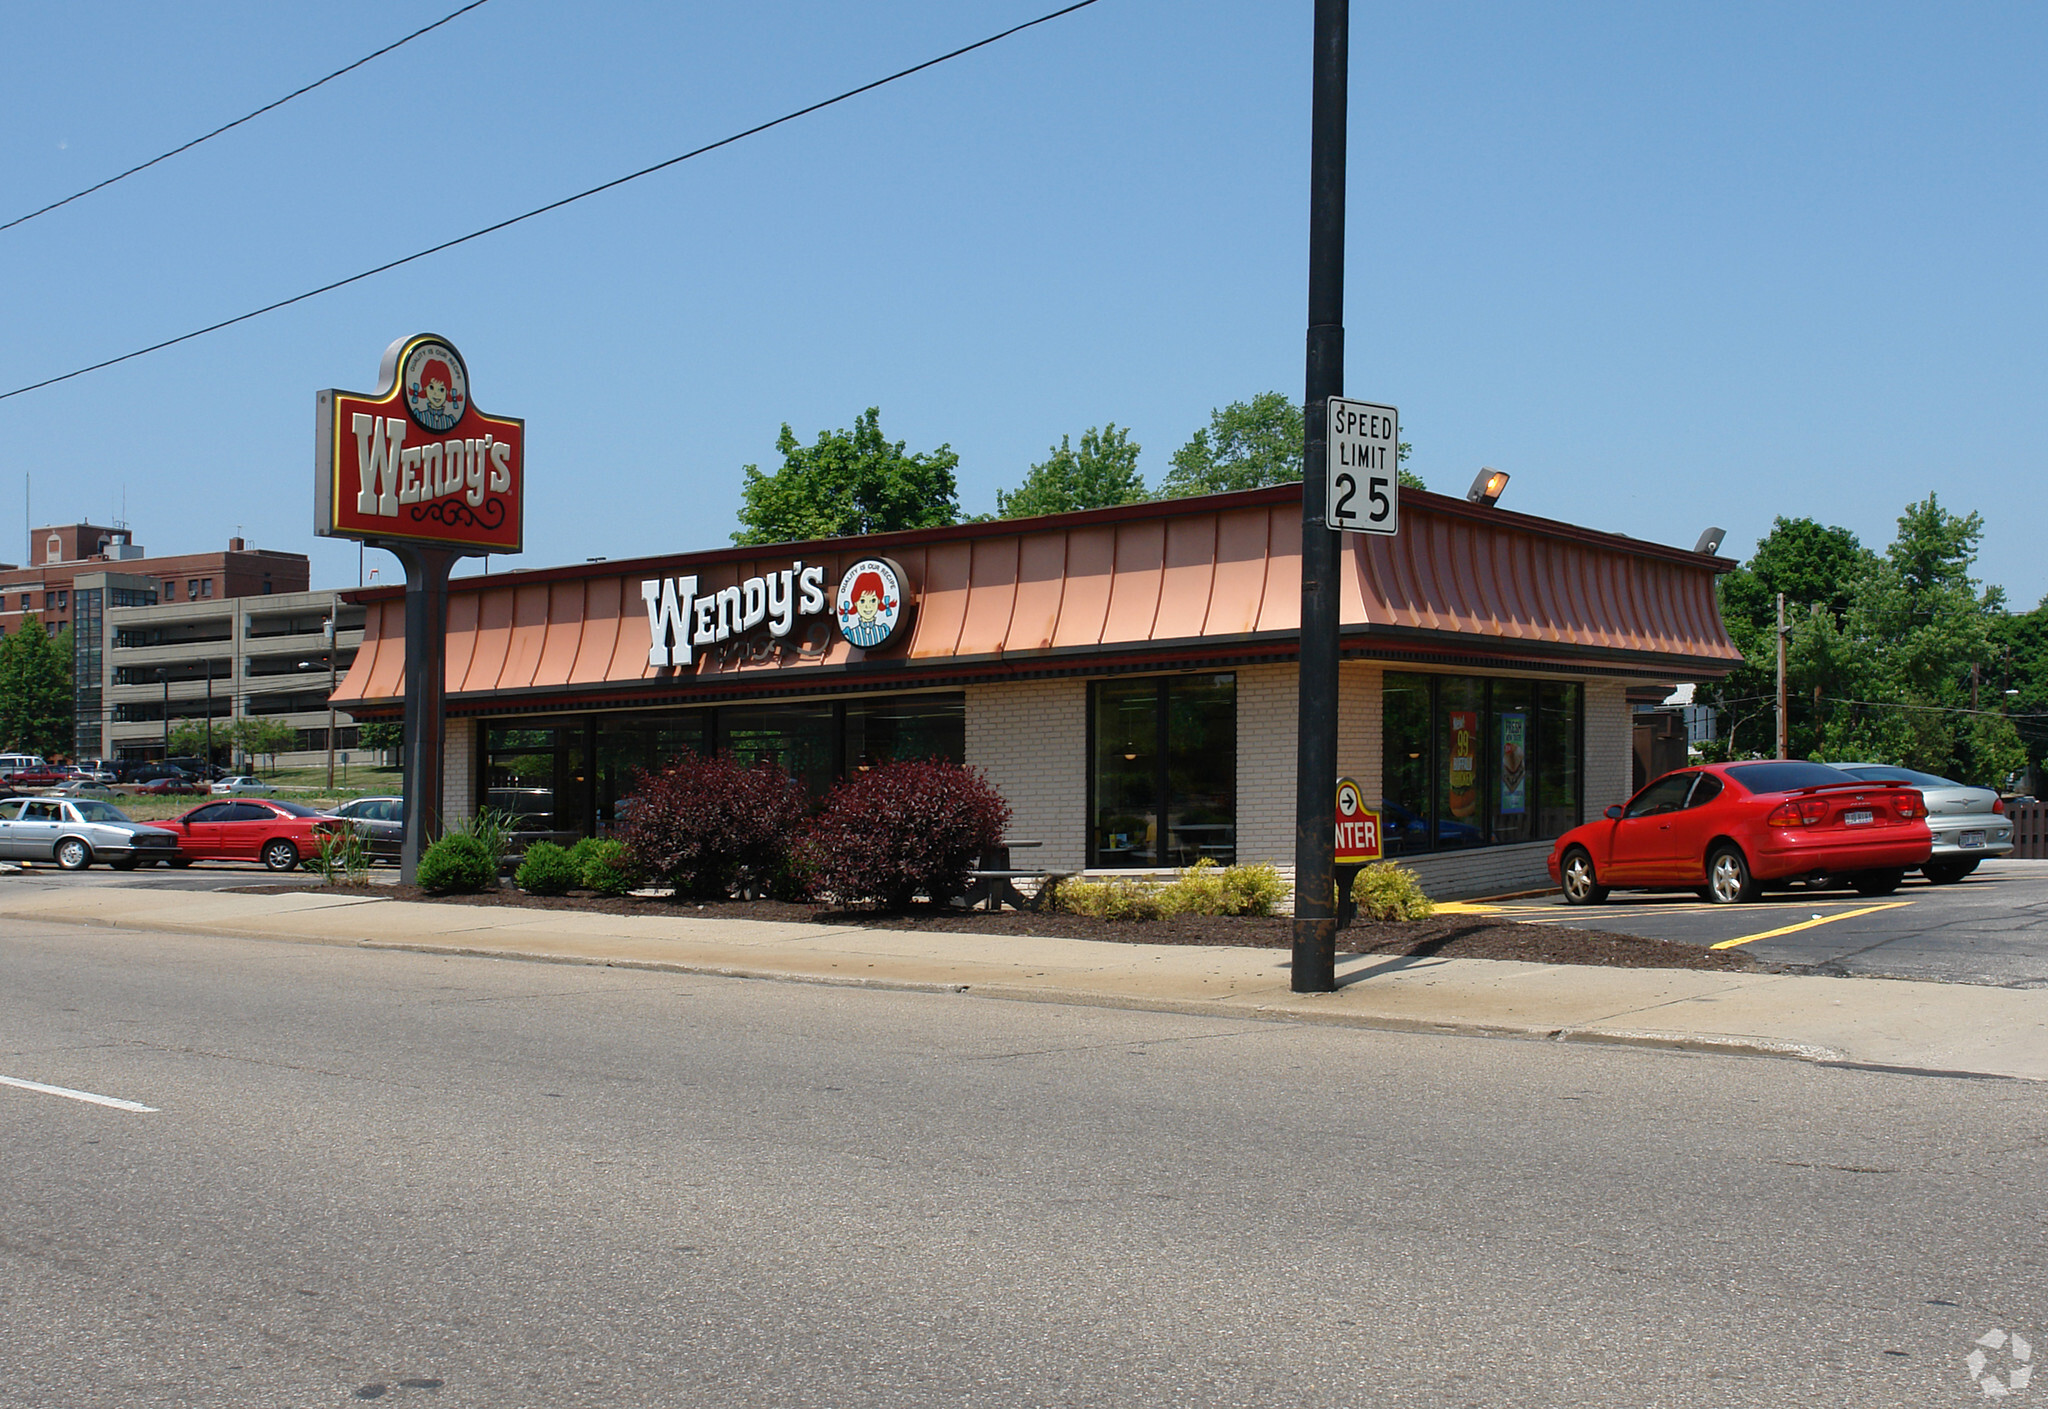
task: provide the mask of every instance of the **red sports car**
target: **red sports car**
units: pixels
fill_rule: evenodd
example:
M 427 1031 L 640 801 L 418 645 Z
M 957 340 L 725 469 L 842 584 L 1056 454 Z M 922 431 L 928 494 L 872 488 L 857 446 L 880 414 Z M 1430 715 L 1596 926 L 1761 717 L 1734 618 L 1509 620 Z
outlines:
M 265 799 L 240 798 L 204 804 L 171 821 L 155 824 L 176 833 L 178 856 L 168 864 L 179 867 L 195 860 L 260 860 L 272 870 L 288 871 L 319 852 L 319 837 L 325 833 L 346 830 L 348 824 L 297 803 Z
M 1843 879 L 1867 896 L 1895 891 L 1906 871 L 1927 861 L 1933 845 L 1922 794 L 1910 786 L 1863 782 L 1817 762 L 1770 760 L 1709 765 L 1672 772 L 1651 782 L 1625 805 L 1607 807 L 1604 818 L 1568 831 L 1556 842 L 1547 865 L 1571 905 L 1599 904 L 1617 887 L 1661 889 L 1693 888 L 1713 904 L 1753 901 L 1766 883 L 1816 879 Z

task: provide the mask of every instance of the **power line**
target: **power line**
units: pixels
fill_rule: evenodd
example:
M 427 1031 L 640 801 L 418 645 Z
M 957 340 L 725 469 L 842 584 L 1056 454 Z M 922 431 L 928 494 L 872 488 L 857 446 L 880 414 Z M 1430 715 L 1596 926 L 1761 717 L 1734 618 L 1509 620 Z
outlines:
M 372 61 L 442 26 L 487 2 L 483 0 L 472 0 L 446 16 L 266 105 L 192 140 L 62 199 L 1 224 L 0 231 L 10 229 L 112 185 L 240 126 Z
M 954 50 L 660 162 L 473 231 L 363 271 L 181 335 L 114 357 L 0 393 L 1 401 L 94 372 L 186 342 L 361 281 L 512 226 L 655 173 L 910 76 L 1094 4 L 1097 0 L 1078 1 Z

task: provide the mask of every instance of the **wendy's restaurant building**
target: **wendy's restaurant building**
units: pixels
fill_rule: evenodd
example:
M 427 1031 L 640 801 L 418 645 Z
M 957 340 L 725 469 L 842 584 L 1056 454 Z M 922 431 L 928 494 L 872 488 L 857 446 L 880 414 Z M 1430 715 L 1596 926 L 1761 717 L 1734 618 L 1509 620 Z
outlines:
M 1302 489 L 1297 485 L 1029 519 L 466 577 L 449 586 L 444 822 L 456 825 L 483 804 L 513 812 L 522 830 L 567 838 L 607 832 L 641 771 L 689 751 L 775 758 L 813 793 L 887 759 L 934 755 L 981 768 L 1014 808 L 1011 837 L 1039 843 L 1015 862 L 1058 872 L 1163 870 L 1200 861 L 1293 863 Z M 1446 898 L 1541 887 L 1549 841 L 1631 791 L 1631 690 L 1721 677 L 1741 661 L 1716 610 L 1714 580 L 1731 561 L 1423 492 L 1404 491 L 1398 537 L 1344 536 L 1339 768 L 1381 806 L 1385 853 L 1417 868 L 1432 894 Z M 335 702 L 360 721 L 400 716 L 405 665 L 402 588 L 347 593 L 367 609 L 363 644 Z

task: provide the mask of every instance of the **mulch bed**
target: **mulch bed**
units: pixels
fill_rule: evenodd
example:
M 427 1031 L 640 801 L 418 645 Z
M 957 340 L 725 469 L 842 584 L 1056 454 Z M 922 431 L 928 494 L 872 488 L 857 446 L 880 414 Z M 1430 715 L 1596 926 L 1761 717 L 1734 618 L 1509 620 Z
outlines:
M 619 915 L 651 915 L 815 923 L 940 932 L 1066 938 L 1127 943 L 1291 948 L 1291 921 L 1282 917 L 1183 916 L 1155 921 L 1109 921 L 1067 913 L 987 912 L 928 906 L 891 914 L 830 909 L 768 900 L 697 903 L 645 897 L 605 897 L 579 892 L 562 897 L 530 896 L 509 887 L 480 895 L 432 896 L 410 886 L 262 885 L 236 888 L 244 893 L 271 894 L 316 890 L 439 904 L 501 906 Z M 1638 936 L 1550 925 L 1532 925 L 1474 915 L 1446 915 L 1413 922 L 1357 921 L 1337 934 L 1339 953 L 1505 960 L 1561 964 L 1755 972 L 1766 968 L 1745 954 Z

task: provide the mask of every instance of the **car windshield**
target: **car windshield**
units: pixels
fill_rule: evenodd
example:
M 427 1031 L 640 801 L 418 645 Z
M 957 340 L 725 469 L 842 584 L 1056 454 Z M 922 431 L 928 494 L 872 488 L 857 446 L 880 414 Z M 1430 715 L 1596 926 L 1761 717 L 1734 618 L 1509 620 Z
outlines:
M 267 805 L 281 810 L 293 816 L 306 818 L 317 817 L 325 815 L 318 810 L 294 802 L 278 800 L 271 800 Z
M 89 822 L 127 823 L 131 821 L 121 810 L 105 802 L 91 799 L 78 799 L 71 804 L 81 817 Z
M 1859 779 L 1876 782 L 1901 782 L 1920 788 L 1957 788 L 1965 786 L 1953 780 L 1901 767 L 1872 766 L 1868 767 L 1844 767 L 1840 770 Z
M 1820 763 L 1793 760 L 1755 762 L 1729 766 L 1727 774 L 1751 794 L 1789 791 L 1816 786 L 1837 785 L 1850 781 L 1841 770 Z

